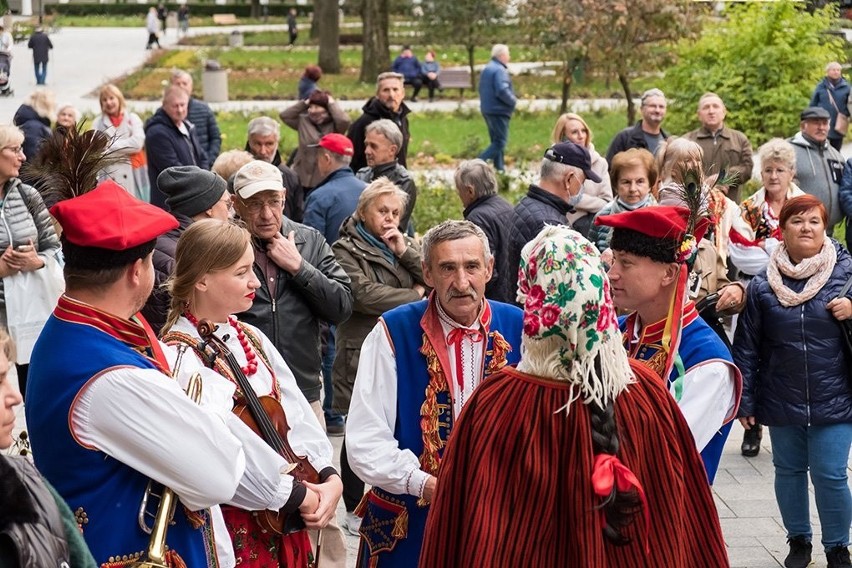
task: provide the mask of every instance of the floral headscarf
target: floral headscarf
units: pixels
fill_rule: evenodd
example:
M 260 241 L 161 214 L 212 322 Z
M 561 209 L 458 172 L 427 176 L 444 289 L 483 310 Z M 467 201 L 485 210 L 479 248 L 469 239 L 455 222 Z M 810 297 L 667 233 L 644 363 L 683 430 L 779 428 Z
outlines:
M 524 306 L 524 325 L 519 370 L 530 374 L 568 382 L 577 387 L 564 410 L 569 411 L 571 402 L 582 397 L 585 404 L 593 401 L 603 407 L 620 394 L 633 380 L 613 307 L 608 278 L 597 249 L 579 233 L 561 226 L 546 226 L 523 250 L 521 256 L 518 299 Z

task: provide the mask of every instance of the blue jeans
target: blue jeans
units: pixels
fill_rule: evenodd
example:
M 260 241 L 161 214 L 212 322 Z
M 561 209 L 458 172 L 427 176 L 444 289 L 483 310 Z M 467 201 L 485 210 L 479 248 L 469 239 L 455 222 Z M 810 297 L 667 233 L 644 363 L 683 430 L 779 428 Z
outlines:
M 332 369 L 336 351 L 335 344 L 335 336 L 336 326 L 330 325 L 326 352 L 322 360 L 323 388 L 324 393 L 323 408 L 326 424 L 342 424 L 342 416 L 332 410 L 333 392 Z
M 36 80 L 38 85 L 43 85 L 45 84 L 47 69 L 47 62 L 34 62 L 34 67 Z
M 504 171 L 504 152 L 507 144 L 510 116 L 491 114 L 482 114 L 488 129 L 490 144 L 478 157 L 483 160 L 492 160 L 496 170 Z
M 822 543 L 826 550 L 839 546 L 848 546 L 850 526 L 852 522 L 852 497 L 848 486 L 846 468 L 852 442 L 852 424 L 843 423 L 820 426 L 769 426 L 775 472 L 775 492 L 784 525 L 789 537 L 802 536 L 810 539 L 812 535 L 809 514 L 808 485 L 807 475 L 809 470 L 815 493 L 815 499 L 822 531 Z

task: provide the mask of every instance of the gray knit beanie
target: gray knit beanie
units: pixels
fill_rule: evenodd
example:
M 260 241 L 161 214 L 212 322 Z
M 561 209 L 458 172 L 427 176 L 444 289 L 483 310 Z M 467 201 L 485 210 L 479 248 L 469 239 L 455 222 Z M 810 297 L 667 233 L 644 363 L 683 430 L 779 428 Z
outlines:
M 206 211 L 215 205 L 227 190 L 227 182 L 217 174 L 194 166 L 174 166 L 166 169 L 160 173 L 157 179 L 158 188 L 167 196 L 165 201 L 170 211 L 190 217 Z

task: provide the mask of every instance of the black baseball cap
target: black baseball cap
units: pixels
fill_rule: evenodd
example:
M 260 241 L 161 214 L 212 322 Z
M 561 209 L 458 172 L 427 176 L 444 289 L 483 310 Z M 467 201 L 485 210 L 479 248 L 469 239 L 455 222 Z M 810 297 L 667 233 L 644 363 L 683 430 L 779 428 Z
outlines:
M 597 183 L 601 182 L 601 178 L 591 169 L 591 158 L 588 150 L 584 147 L 569 141 L 554 144 L 546 151 L 544 157 L 548 160 L 576 167 L 583 171 L 587 179 Z

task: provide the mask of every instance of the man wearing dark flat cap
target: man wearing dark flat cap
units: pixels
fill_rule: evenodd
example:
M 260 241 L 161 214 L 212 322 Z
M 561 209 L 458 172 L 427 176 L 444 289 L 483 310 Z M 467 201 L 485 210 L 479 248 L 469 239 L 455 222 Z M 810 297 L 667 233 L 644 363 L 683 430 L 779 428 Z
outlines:
M 508 280 L 502 283 L 500 289 L 510 290 L 510 296 L 514 302 L 517 288 L 517 277 L 522 248 L 538 234 L 545 225 L 562 225 L 571 227 L 566 215 L 574 211 L 573 205 L 577 203 L 582 195 L 584 181 L 588 179 L 597 183 L 601 181 L 598 175 L 592 170 L 590 154 L 586 148 L 569 141 L 555 144 L 546 151 L 540 167 L 540 179 L 537 185 L 531 184 L 527 194 L 515 207 L 510 234 L 508 260 L 510 271 L 497 277 Z
M 844 166 L 844 159 L 841 153 L 832 147 L 828 141 L 830 113 L 821 107 L 808 107 L 800 113 L 800 132 L 788 140 L 795 150 L 796 177 L 794 181 L 804 192 L 820 199 L 828 212 L 829 220 L 826 228 L 827 234 L 831 237 L 834 227 L 843 219 L 844 213 L 841 207 L 838 193 Z
M 173 216 L 177 219 L 179 226 L 158 237 L 153 256 L 153 262 L 155 273 L 155 287 L 141 311 L 157 334 L 165 323 L 171 297 L 167 290 L 162 286 L 171 274 L 175 263 L 175 254 L 178 238 L 194 221 L 211 218 L 227 221 L 231 215 L 231 197 L 227 190 L 227 182 L 217 174 L 194 166 L 172 166 L 161 172 L 157 179 L 158 188 L 166 197 L 165 202 Z

